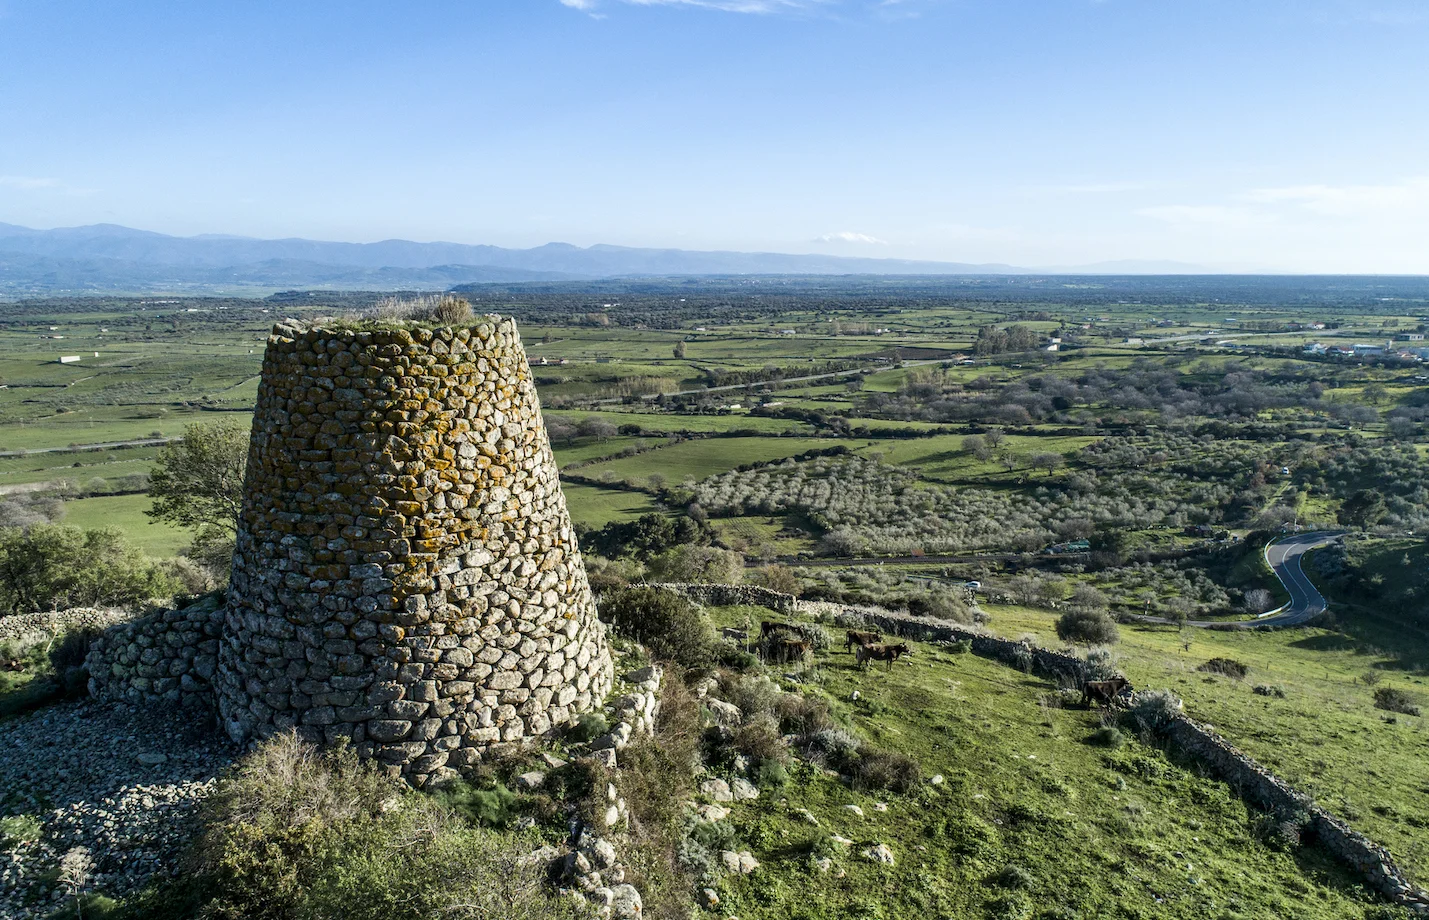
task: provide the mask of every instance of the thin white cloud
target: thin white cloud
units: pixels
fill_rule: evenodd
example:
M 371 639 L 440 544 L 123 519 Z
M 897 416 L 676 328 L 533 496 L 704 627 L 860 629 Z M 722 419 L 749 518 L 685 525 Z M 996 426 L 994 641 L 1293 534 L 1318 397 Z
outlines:
M 867 234 L 849 231 L 838 232 L 825 234 L 815 238 L 814 242 L 821 243 L 842 243 L 888 245 L 887 241 L 875 237 Z
M 1166 205 L 1139 209 L 1136 213 L 1179 227 L 1204 227 L 1241 228 L 1260 226 L 1274 222 L 1275 216 L 1254 208 L 1223 205 Z
M 1421 213 L 1429 218 L 1429 175 L 1407 179 L 1396 184 L 1332 186 L 1323 184 L 1257 189 L 1243 195 L 1246 201 L 1267 205 L 1295 205 L 1317 214 L 1336 217 L 1386 216 Z
M 63 187 L 63 183 L 56 179 L 19 176 L 0 175 L 0 186 L 28 190 L 52 188 L 58 189 Z

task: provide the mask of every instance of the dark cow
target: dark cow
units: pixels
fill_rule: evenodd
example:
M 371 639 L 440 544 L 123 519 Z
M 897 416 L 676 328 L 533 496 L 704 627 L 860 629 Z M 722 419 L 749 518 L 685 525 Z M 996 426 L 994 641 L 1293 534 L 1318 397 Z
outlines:
M 1084 684 L 1082 701 L 1083 705 L 1089 706 L 1095 701 L 1106 707 L 1115 707 L 1120 696 L 1125 692 L 1131 689 L 1131 684 L 1127 679 L 1119 677 L 1108 680 L 1098 681 L 1088 681 Z
M 911 649 L 905 642 L 891 645 L 879 644 L 860 645 L 856 651 L 856 662 L 858 666 L 866 668 L 868 662 L 872 660 L 879 660 L 886 661 L 889 669 L 898 658 L 911 654 Z
M 782 663 L 804 660 L 811 652 L 811 643 L 807 640 L 796 639 L 785 637 L 774 637 L 767 643 L 768 657 L 771 661 Z
M 871 631 L 863 631 L 849 630 L 846 634 L 846 651 L 852 652 L 854 646 L 863 646 L 880 643 L 882 641 L 882 637 L 879 633 Z
M 762 621 L 760 634 L 761 640 L 768 638 L 773 635 L 777 635 L 790 632 L 793 628 L 790 624 L 770 621 Z

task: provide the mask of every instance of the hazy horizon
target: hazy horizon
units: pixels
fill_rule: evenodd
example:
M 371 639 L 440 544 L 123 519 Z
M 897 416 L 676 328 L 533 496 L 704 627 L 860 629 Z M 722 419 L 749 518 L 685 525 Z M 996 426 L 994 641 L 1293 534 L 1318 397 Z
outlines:
M 0 221 L 39 229 L 109 223 L 179 236 L 208 234 L 360 242 L 399 239 L 527 248 L 559 240 L 568 244 L 856 256 L 1044 268 L 1136 260 L 1183 262 L 1221 271 L 1429 274 L 1429 125 L 1414 116 L 1429 85 L 1429 9 L 1411 0 L 1271 0 L 1254 6 L 1217 0 L 1179 9 L 1114 0 L 1044 0 L 1018 5 L 927 0 L 556 0 L 506 5 L 361 3 L 337 8 L 259 3 L 228 10 L 143 3 L 113 8 L 0 0 L 0 132 Z

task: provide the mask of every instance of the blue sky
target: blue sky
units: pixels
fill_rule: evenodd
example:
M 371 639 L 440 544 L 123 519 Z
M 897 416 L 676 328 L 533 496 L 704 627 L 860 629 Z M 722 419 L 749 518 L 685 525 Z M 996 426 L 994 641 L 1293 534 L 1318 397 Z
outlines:
M 461 2 L 88 2 L 0 0 L 0 221 L 44 228 L 106 221 L 181 235 L 212 233 L 363 241 L 397 237 L 530 247 L 547 241 L 853 254 L 1053 266 L 1116 259 L 1173 259 L 1219 266 L 1316 271 L 1429 272 L 1429 3 L 1424 0 L 468 0 Z

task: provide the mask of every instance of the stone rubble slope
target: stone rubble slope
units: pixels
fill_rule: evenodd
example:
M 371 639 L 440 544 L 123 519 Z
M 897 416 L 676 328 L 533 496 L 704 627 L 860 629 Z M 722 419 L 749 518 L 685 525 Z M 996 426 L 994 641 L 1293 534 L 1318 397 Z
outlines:
M 153 878 L 173 874 L 196 829 L 196 804 L 210 792 L 217 776 L 239 753 L 214 732 L 211 723 L 168 708 L 83 701 L 64 703 L 0 723 L 0 817 L 29 816 L 40 820 L 40 839 L 20 842 L 0 854 L 0 917 L 23 919 L 48 916 L 64 894 L 40 876 L 57 868 L 67 851 L 83 847 L 94 863 L 90 889 L 118 895 L 137 889 Z

